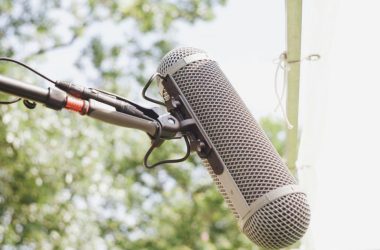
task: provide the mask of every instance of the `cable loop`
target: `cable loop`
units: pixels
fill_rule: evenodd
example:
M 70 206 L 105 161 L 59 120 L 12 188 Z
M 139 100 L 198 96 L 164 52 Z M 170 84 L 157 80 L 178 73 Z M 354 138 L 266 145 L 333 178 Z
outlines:
M 160 73 L 156 73 L 152 75 L 144 87 L 142 93 L 143 98 L 154 103 L 159 105 L 166 106 L 165 103 L 160 101 L 147 96 L 146 93 L 151 84 L 156 77 L 161 77 L 159 78 L 164 79 L 164 78 Z
M 149 169 L 151 169 L 163 164 L 177 163 L 185 161 L 190 155 L 190 150 L 191 152 L 190 145 L 189 141 L 186 135 L 183 136 L 186 144 L 186 153 L 184 157 L 177 159 L 173 159 L 160 161 L 151 165 L 149 165 L 148 160 L 154 149 L 159 146 L 161 142 L 161 137 L 160 139 L 162 129 L 161 126 L 159 126 L 156 133 L 154 140 L 153 138 L 152 144 L 148 150 L 144 157 L 144 166 Z

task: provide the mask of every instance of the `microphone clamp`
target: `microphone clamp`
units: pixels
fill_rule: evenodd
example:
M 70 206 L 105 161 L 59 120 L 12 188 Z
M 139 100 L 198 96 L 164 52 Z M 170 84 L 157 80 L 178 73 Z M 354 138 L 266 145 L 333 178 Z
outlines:
M 176 125 L 175 129 L 179 129 L 184 136 L 186 135 L 190 142 L 190 147 L 191 151 L 196 151 L 199 156 L 204 159 L 208 158 L 209 162 L 212 162 L 211 166 L 216 174 L 219 175 L 223 173 L 224 168 L 224 164 L 222 160 L 211 141 L 208 138 L 203 129 L 201 124 L 196 116 L 179 88 L 172 75 L 168 74 L 165 77 L 158 73 L 154 73 L 145 86 L 142 95 L 147 100 L 166 107 L 169 113 L 165 121 L 167 125 L 174 121 L 179 121 L 179 126 Z M 146 96 L 146 92 L 155 78 L 158 78 L 159 86 L 167 93 L 162 93 L 164 97 L 164 103 Z

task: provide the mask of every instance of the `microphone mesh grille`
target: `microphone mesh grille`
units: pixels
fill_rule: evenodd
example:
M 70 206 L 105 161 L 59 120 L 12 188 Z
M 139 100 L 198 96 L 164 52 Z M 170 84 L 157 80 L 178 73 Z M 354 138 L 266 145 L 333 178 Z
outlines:
M 252 204 L 256 199 L 281 186 L 296 184 L 295 180 L 289 172 L 278 154 L 228 80 L 215 62 L 206 59 L 191 63 L 176 72 L 173 77 L 184 95 L 225 164 L 248 205 Z M 304 194 L 298 193 L 285 196 L 270 203 L 257 211 L 247 222 L 243 230 L 251 240 L 264 247 L 282 247 L 294 242 L 300 238 L 305 232 L 309 222 L 309 209 Z M 164 57 L 158 69 L 159 73 L 166 75 L 168 68 L 180 59 L 196 53 L 205 53 L 201 50 L 192 48 L 181 48 L 172 51 Z M 223 185 L 219 182 L 206 160 L 205 164 L 223 196 L 237 218 L 239 216 L 225 192 Z
M 214 61 L 208 60 L 202 60 L 190 64 L 176 72 L 173 76 L 182 92 L 189 103 L 231 174 L 244 197 L 249 205 L 263 195 L 276 188 L 296 183 L 294 179 L 289 173 L 287 169 L 267 138 L 233 88 Z M 175 50 L 176 53 L 163 59 L 162 67 L 159 68 L 159 72 L 165 72 L 169 65 L 179 59 L 188 55 L 201 52 L 203 51 L 187 48 L 183 50 Z
M 205 159 L 204 161 L 203 159 L 203 164 L 204 164 L 213 180 L 217 187 L 219 191 L 223 196 L 228 206 L 232 211 L 236 219 L 240 219 L 240 217 L 234 206 L 232 202 L 229 198 L 227 194 L 225 189 L 222 184 L 219 180 L 217 176 L 212 169 L 212 168 L 208 161 Z
M 260 209 L 250 218 L 248 220 L 243 229 L 243 230 L 250 239 L 262 247 L 273 249 L 283 248 L 292 244 L 301 238 L 306 231 L 309 223 L 310 216 L 309 207 L 306 199 L 306 195 L 302 193 L 294 193 L 282 197 L 268 204 Z
M 204 51 L 194 48 L 188 47 L 184 47 L 186 48 L 182 48 L 173 50 L 163 58 L 159 66 L 158 72 L 164 75 L 166 75 L 169 68 L 179 60 L 190 55 L 200 53 L 204 53 Z

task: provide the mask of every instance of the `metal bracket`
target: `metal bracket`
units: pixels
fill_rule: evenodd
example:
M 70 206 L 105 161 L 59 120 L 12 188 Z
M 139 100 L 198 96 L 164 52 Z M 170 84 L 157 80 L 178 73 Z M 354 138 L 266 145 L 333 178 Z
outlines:
M 180 130 L 182 133 L 187 135 L 190 141 L 191 149 L 196 152 L 202 158 L 206 158 L 211 164 L 213 170 L 215 174 L 219 175 L 223 173 L 224 168 L 224 164 L 202 126 L 197 117 L 173 78 L 169 73 L 167 76 L 162 79 L 161 83 L 166 91 L 170 97 L 168 100 L 165 100 L 165 104 L 169 112 L 179 121 L 180 125 Z

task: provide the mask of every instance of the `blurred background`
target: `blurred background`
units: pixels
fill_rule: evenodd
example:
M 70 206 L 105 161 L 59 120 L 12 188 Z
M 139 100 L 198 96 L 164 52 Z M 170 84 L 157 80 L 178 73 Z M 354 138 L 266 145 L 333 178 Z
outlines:
M 197 157 L 179 164 L 161 166 L 149 171 L 142 165 L 143 157 L 150 144 L 148 136 L 140 131 L 112 126 L 67 112 L 56 112 L 40 106 L 30 112 L 21 104 L 0 107 L 0 249 L 259 249 L 241 233 L 231 213 Z M 170 0 L 160 1 L 134 0 L 80 0 L 74 1 L 52 0 L 0 0 L 0 55 L 14 58 L 27 63 L 54 79 L 65 80 L 110 91 L 147 106 L 153 106 L 140 98 L 142 86 L 155 70 L 164 54 L 177 46 L 191 46 L 203 49 L 217 61 L 281 155 L 285 156 L 285 123 L 282 114 L 274 111 L 277 103 L 274 86 L 276 65 L 274 61 L 286 48 L 286 28 L 285 1 Z M 288 249 L 380 249 L 379 233 L 380 209 L 377 155 L 380 125 L 377 108 L 380 104 L 377 69 L 379 50 L 377 1 L 364 0 L 358 9 L 358 1 L 304 1 L 303 12 L 302 54 L 306 56 L 314 52 L 322 57 L 318 62 L 301 62 L 300 148 L 297 169 L 292 169 L 310 197 L 312 208 L 311 228 L 303 240 Z M 8 63 L 0 63 L 0 73 L 44 87 L 48 84 L 27 71 Z M 153 157 L 152 161 L 184 155 L 184 146 L 178 143 L 165 143 Z M 0 93 L 1 100 L 12 98 Z

